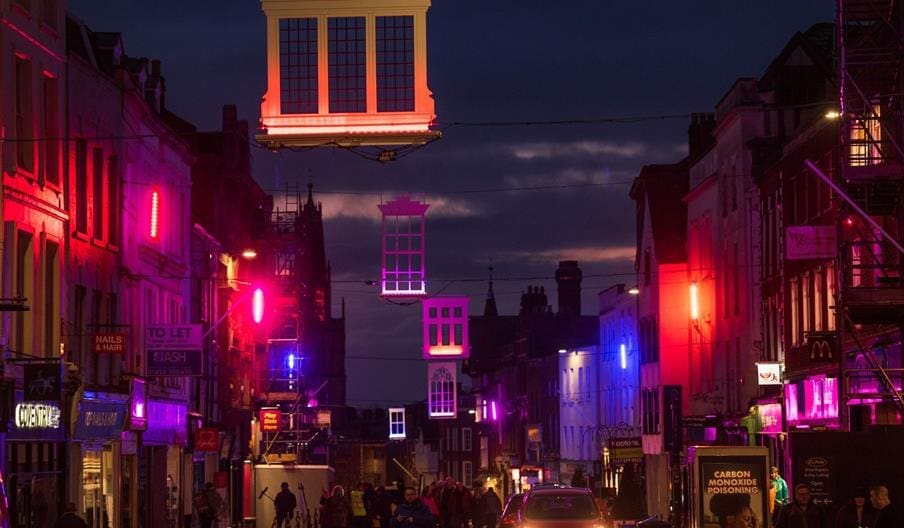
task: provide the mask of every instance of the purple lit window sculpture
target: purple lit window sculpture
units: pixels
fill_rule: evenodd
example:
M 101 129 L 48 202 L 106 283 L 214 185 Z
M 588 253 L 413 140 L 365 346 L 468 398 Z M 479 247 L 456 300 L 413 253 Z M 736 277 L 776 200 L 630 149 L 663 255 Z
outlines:
M 382 214 L 382 262 L 381 295 L 389 297 L 423 297 L 426 293 L 425 270 L 425 214 L 429 204 L 410 200 L 408 197 L 403 196 L 378 206 Z

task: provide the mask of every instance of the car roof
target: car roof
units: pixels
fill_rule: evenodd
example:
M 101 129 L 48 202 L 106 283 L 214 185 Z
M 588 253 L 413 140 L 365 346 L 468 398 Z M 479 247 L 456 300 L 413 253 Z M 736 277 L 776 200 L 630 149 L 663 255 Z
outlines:
M 539 487 L 531 488 L 528 492 L 529 495 L 572 495 L 591 494 L 590 490 L 586 488 L 555 486 L 557 487 Z

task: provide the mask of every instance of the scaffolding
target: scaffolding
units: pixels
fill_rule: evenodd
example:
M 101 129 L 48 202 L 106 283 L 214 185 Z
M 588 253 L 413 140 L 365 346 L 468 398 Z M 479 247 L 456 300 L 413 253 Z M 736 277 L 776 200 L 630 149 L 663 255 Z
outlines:
M 261 431 L 259 450 L 263 463 L 308 463 L 314 461 L 312 454 L 317 446 L 324 445 L 328 435 L 321 418 L 309 404 L 316 392 L 309 387 L 304 375 L 305 354 L 302 348 L 301 291 L 298 265 L 302 252 L 301 230 L 301 190 L 297 183 L 286 184 L 280 206 L 275 207 L 270 219 L 268 234 L 272 257 L 271 297 L 273 306 L 269 311 L 268 337 L 258 369 L 259 381 L 259 396 L 261 408 L 279 409 L 281 418 L 277 431 Z
M 904 174 L 902 143 L 904 41 L 902 37 L 902 6 L 900 0 L 838 0 L 836 42 L 839 131 L 837 178 L 845 201 L 839 220 L 841 231 L 839 293 L 841 342 L 850 344 L 839 357 L 839 366 L 843 380 L 840 409 L 842 422 L 847 428 L 851 422 L 848 406 L 881 403 L 904 415 L 904 401 L 900 393 L 903 381 L 901 343 L 904 308 L 903 253 L 898 242 L 904 232 L 901 221 Z M 861 221 L 847 223 L 845 211 L 854 211 Z

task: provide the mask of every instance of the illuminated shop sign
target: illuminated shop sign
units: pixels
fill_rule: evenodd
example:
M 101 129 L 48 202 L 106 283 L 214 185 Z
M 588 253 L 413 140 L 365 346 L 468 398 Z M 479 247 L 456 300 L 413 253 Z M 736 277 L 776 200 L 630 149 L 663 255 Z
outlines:
M 48 403 L 27 403 L 18 403 L 15 408 L 15 426 L 20 429 L 58 429 L 60 426 L 61 411 L 59 405 Z

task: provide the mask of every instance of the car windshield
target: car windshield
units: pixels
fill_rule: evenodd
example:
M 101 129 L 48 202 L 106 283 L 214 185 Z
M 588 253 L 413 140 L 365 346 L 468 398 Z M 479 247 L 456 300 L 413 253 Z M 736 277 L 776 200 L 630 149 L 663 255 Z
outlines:
M 524 494 L 516 493 L 509 498 L 502 513 L 502 517 L 506 515 L 517 509 Z
M 567 494 L 560 495 L 544 494 L 529 498 L 525 514 L 527 518 L 538 519 L 590 519 L 596 517 L 597 513 L 592 497 L 588 494 Z

